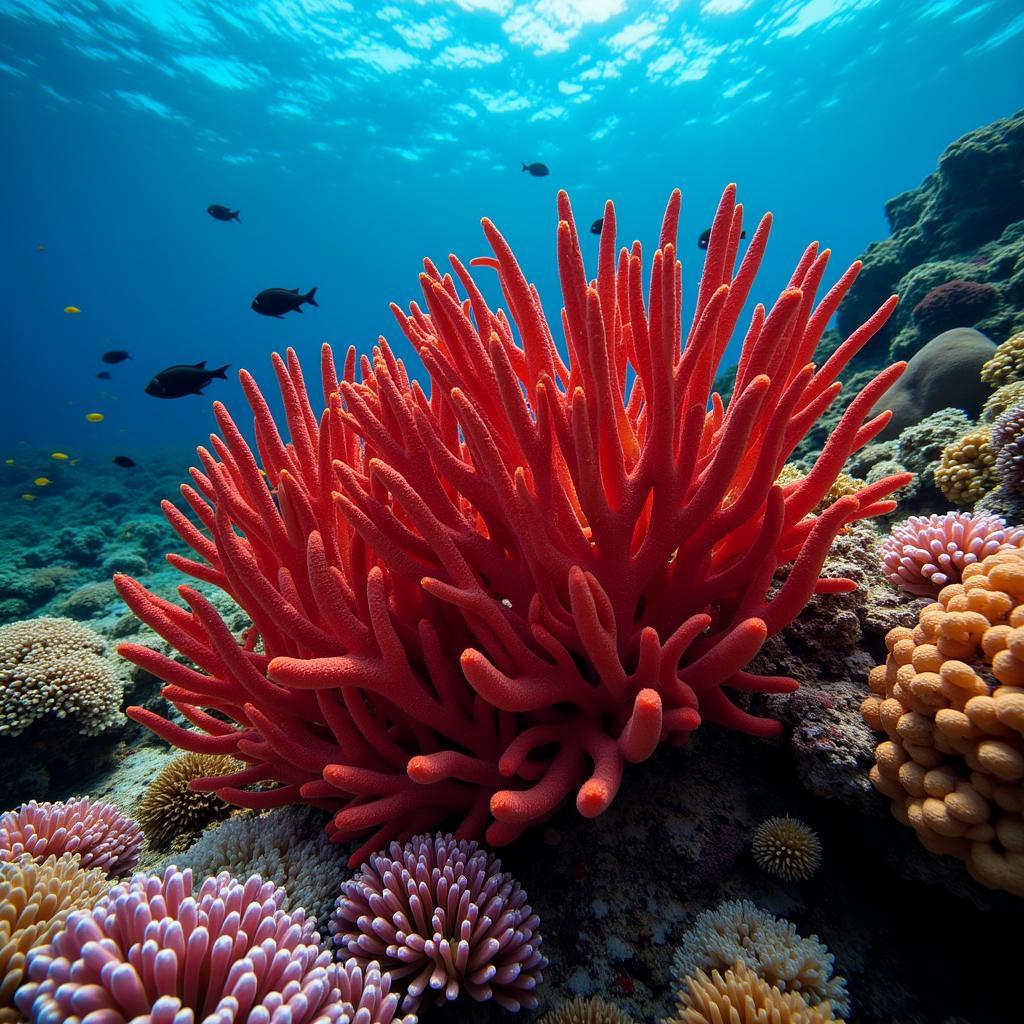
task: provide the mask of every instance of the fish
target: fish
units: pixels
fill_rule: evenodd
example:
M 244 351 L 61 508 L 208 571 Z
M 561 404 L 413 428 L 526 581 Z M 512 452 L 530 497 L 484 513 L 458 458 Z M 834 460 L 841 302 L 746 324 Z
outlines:
M 112 460 L 115 465 L 124 468 L 134 468 L 137 464 L 129 457 L 122 455 L 117 455 Z
M 102 362 L 109 364 L 116 364 L 132 358 L 129 352 L 122 350 L 111 350 L 103 353 L 101 357 Z
M 85 414 L 85 418 L 88 422 L 97 423 L 102 422 L 104 418 L 103 413 L 92 412 Z
M 16 461 L 12 458 L 8 458 L 6 459 L 5 460 L 5 465 L 14 465 Z
M 702 250 L 707 250 L 709 244 L 711 233 L 711 228 L 707 228 L 700 236 L 697 243 L 699 248 Z M 741 230 L 740 237 L 741 240 L 746 238 L 746 232 Z
M 102 371 L 96 374 L 97 379 L 106 380 L 111 380 L 113 375 L 108 371 Z
M 73 306 L 68 306 L 63 309 L 65 314 L 79 314 L 81 311 L 79 307 Z
M 169 367 L 161 371 L 146 385 L 145 392 L 153 397 L 168 399 L 178 398 L 193 394 L 199 395 L 203 394 L 202 389 L 214 378 L 227 379 L 226 371 L 230 363 L 213 370 L 207 370 L 205 360 L 195 364 L 180 364 Z
M 66 461 L 70 458 L 66 453 L 60 452 L 53 452 L 51 455 L 51 459 L 58 461 Z
M 46 251 L 46 246 L 43 244 L 38 244 L 36 248 L 38 252 L 42 253 Z
M 301 306 L 306 303 L 318 307 L 315 296 L 318 287 L 314 286 L 307 294 L 300 294 L 299 289 L 269 288 L 262 291 L 256 296 L 251 305 L 252 309 L 259 314 L 270 317 L 282 318 L 284 313 L 294 310 L 301 313 Z
M 600 235 L 603 228 L 603 217 L 595 220 L 590 227 L 590 232 L 596 235 Z
M 48 486 L 51 482 L 49 478 L 43 477 L 35 478 L 34 483 L 36 486 L 43 487 Z
M 28 501 L 26 502 L 31 502 L 36 500 L 36 496 L 31 493 L 23 493 L 21 496 L 23 500 Z
M 538 162 L 528 164 L 522 162 L 522 171 L 527 172 L 536 177 L 542 177 L 546 176 L 550 173 L 548 168 L 545 164 Z
M 207 209 L 208 214 L 215 219 L 226 222 L 233 220 L 240 222 L 239 214 L 241 210 L 231 211 L 229 207 L 219 204 L 211 204 Z

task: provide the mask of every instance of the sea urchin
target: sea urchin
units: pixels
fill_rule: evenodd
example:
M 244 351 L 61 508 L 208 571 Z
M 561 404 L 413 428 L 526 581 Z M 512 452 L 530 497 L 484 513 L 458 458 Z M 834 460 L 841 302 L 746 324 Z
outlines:
M 771 817 L 760 823 L 755 830 L 752 841 L 752 851 L 755 862 L 768 873 L 785 880 L 804 880 L 810 878 L 817 870 L 821 861 L 821 844 L 815 832 L 805 822 L 789 817 Z

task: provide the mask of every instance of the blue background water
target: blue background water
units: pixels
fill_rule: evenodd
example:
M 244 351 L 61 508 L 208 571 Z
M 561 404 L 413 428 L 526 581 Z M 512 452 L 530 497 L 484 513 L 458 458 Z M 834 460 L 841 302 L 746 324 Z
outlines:
M 206 397 L 160 402 L 141 390 L 152 374 L 170 363 L 202 360 L 248 367 L 269 383 L 268 352 L 292 344 L 311 362 L 322 340 L 368 352 L 378 334 L 400 341 L 387 304 L 415 299 L 421 258 L 484 254 L 479 217 L 489 215 L 506 234 L 554 318 L 559 305 L 554 257 L 554 193 L 569 189 L 581 228 L 600 215 L 606 196 L 618 203 L 621 242 L 639 237 L 650 253 L 669 189 L 682 186 L 684 282 L 692 296 L 703 255 L 696 246 L 724 184 L 735 179 L 750 215 L 774 210 L 777 226 L 754 297 L 772 302 L 805 244 L 814 237 L 831 246 L 843 267 L 886 230 L 883 201 L 919 183 L 954 137 L 1024 105 L 1024 19 L 1019 2 L 845 0 L 701 0 L 632 4 L 622 0 L 478 0 L 386 4 L 353 2 L 188 3 L 175 0 L 0 2 L 0 96 L 4 126 L 0 170 L 0 278 L 5 382 L 0 457 L 20 445 L 144 454 L 147 448 L 181 445 L 183 456 L 211 430 L 210 397 L 243 412 L 238 383 L 213 381 Z M 319 286 L 320 307 L 282 321 L 258 317 L 248 306 L 260 288 Z M 135 358 L 97 381 L 102 350 L 127 347 Z M 241 209 L 242 223 L 219 223 L 204 212 L 213 201 Z M 540 180 L 520 172 L 520 161 L 546 161 L 553 173 Z M 84 421 L 90 410 L 106 414 L 101 425 Z M 597 238 L 585 234 L 584 249 L 596 254 Z

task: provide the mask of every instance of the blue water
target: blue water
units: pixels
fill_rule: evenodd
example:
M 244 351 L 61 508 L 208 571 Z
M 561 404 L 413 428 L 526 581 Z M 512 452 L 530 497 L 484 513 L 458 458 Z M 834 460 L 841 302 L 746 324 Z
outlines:
M 149 448 L 201 444 L 212 427 L 211 397 L 242 411 L 236 380 L 212 382 L 205 397 L 162 402 L 142 392 L 151 375 L 169 364 L 199 360 L 249 367 L 270 383 L 268 352 L 293 344 L 309 363 L 323 340 L 367 352 L 382 332 L 408 357 L 387 305 L 417 299 L 420 259 L 484 254 L 479 218 L 487 214 L 505 232 L 556 323 L 559 304 L 554 256 L 554 193 L 567 187 L 584 231 L 610 196 L 618 203 L 621 242 L 639 237 L 650 253 L 668 191 L 683 188 L 682 251 L 686 291 L 692 296 L 703 255 L 696 246 L 724 184 L 734 179 L 751 216 L 774 210 L 777 225 L 754 298 L 773 301 L 805 244 L 816 237 L 835 250 L 838 271 L 886 231 L 883 202 L 922 181 L 945 146 L 963 132 L 1024 106 L 1024 18 L 1019 0 L 780 0 L 690 0 L 627 4 L 626 0 L 465 0 L 413 3 L 329 2 L 204 3 L 175 0 L 0 2 L 0 210 L 0 302 L 5 375 L 0 456 L 28 446 L 142 454 Z M 259 289 L 315 286 L 321 305 L 283 320 L 263 319 L 248 308 Z M 100 382 L 100 352 L 126 347 L 135 357 Z M 204 212 L 214 202 L 240 209 L 242 223 L 219 223 Z M 520 173 L 520 161 L 545 161 L 552 171 L 545 179 Z

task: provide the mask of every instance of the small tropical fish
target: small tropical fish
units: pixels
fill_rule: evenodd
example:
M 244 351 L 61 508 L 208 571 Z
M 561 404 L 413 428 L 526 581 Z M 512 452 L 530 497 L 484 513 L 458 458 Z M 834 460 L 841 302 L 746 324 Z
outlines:
M 699 248 L 702 250 L 707 250 L 709 244 L 711 233 L 711 228 L 707 228 L 700 236 L 697 243 Z M 746 232 L 741 230 L 740 239 L 746 239 Z
M 301 313 L 301 306 L 306 303 L 319 307 L 314 297 L 318 287 L 314 286 L 309 292 L 304 295 L 300 294 L 298 289 L 271 288 L 261 291 L 252 302 L 251 309 L 264 316 L 282 318 L 284 313 L 294 310 Z
M 70 458 L 66 453 L 60 452 L 53 452 L 51 455 L 51 459 L 58 461 L 66 461 Z
M 88 422 L 97 423 L 102 422 L 105 416 L 101 413 L 96 412 L 86 413 L 85 418 Z
M 43 477 L 35 478 L 34 483 L 36 486 L 43 487 L 48 486 L 51 482 L 49 478 Z
M 63 309 L 65 314 L 79 314 L 81 311 L 79 307 L 73 306 L 68 306 Z
M 134 468 L 137 464 L 129 457 L 122 455 L 118 455 L 113 458 L 113 463 L 118 466 L 124 468 Z
M 74 466 L 78 464 L 79 460 L 78 458 L 69 461 L 69 466 Z
M 7 458 L 9 459 L 5 459 L 5 465 L 14 465 L 16 461 L 12 458 Z
M 166 399 L 180 398 L 192 394 L 201 395 L 205 386 L 214 378 L 227 379 L 226 371 L 230 363 L 213 370 L 207 370 L 205 360 L 193 365 L 181 364 L 169 367 L 159 372 L 146 386 L 145 392 L 151 396 Z
M 603 217 L 595 220 L 592 224 L 590 228 L 590 232 L 596 235 L 600 235 L 603 227 Z
M 26 502 L 31 502 L 36 500 L 36 496 L 31 493 L 23 493 L 21 496 L 23 500 L 28 501 Z
M 208 214 L 215 219 L 226 222 L 233 220 L 240 222 L 239 210 L 232 211 L 226 206 L 219 204 L 212 204 L 207 209 Z
M 548 168 L 544 163 L 536 162 L 530 164 L 522 163 L 522 171 L 527 172 L 533 176 L 540 177 L 546 176 L 550 173 Z
M 112 380 L 112 375 L 107 371 L 102 371 L 96 374 L 97 379 L 106 380 Z
M 101 360 L 105 363 L 110 364 L 116 364 L 132 358 L 126 350 L 111 350 L 106 352 L 101 356 Z

